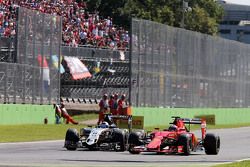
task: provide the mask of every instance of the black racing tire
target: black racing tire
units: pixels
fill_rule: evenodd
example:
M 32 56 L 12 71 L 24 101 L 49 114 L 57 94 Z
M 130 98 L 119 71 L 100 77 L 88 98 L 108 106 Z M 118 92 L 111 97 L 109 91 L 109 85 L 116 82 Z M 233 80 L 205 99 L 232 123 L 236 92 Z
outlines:
M 178 143 L 179 146 L 183 146 L 183 155 L 187 155 L 186 156 L 190 155 L 191 151 L 191 139 L 188 135 L 184 134 L 183 134 L 179 136 Z
M 143 145 L 143 144 L 140 140 L 140 136 L 144 135 L 140 132 L 131 132 L 128 137 L 128 144 L 131 144 L 136 146 Z
M 145 145 L 144 141 L 145 135 L 144 131 L 142 130 L 138 130 L 140 131 L 135 131 L 130 133 L 128 137 L 128 151 L 132 154 L 140 154 L 140 151 L 135 151 L 134 148 L 136 146 Z
M 77 144 L 79 140 L 79 134 L 77 130 L 75 129 L 70 128 L 70 129 L 67 130 L 65 138 L 65 147 L 67 150 L 71 150 L 73 151 L 77 149 Z
M 210 134 L 206 134 L 204 141 L 205 154 L 206 153 L 208 155 L 217 155 L 219 153 L 220 147 L 220 137 L 215 135 L 215 134 L 208 133 Z
M 164 155 L 166 153 L 164 152 L 157 152 L 157 155 Z
M 123 152 L 126 151 L 126 134 L 121 131 L 116 131 L 115 134 L 115 140 L 118 144 L 119 145 L 119 149 L 115 149 L 115 151 L 119 152 Z
M 130 144 L 128 149 L 129 153 L 134 154 L 140 154 L 140 152 L 138 151 L 136 151 L 132 148 L 135 147 L 135 145 L 131 144 Z

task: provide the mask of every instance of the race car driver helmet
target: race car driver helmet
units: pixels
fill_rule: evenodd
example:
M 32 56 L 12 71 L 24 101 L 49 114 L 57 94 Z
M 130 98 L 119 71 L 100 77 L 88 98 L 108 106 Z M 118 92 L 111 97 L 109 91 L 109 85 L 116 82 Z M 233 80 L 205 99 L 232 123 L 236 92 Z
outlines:
M 100 128 L 108 128 L 109 126 L 110 125 L 106 122 L 102 122 L 100 125 Z
M 117 128 L 116 124 L 112 123 L 110 126 L 110 128 Z
M 168 130 L 171 131 L 177 131 L 177 126 L 175 125 L 171 125 Z

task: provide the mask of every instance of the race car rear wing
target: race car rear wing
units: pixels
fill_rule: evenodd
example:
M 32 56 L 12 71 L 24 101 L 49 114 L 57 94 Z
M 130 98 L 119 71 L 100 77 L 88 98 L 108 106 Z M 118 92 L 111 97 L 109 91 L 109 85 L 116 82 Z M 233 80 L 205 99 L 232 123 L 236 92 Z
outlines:
M 173 123 L 177 120 L 181 120 L 183 123 L 188 124 L 201 124 L 202 123 L 202 119 L 198 118 L 183 118 L 175 116 L 171 117 L 174 118 L 174 122 L 169 124 L 175 124 Z
M 189 126 L 189 131 L 190 129 L 190 125 L 192 124 L 196 124 L 201 125 L 202 140 L 203 138 L 204 140 L 206 133 L 206 121 L 205 119 L 195 118 L 181 118 L 177 116 L 175 116 L 171 117 L 175 119 L 174 120 L 173 123 L 170 124 L 177 124 L 175 123 L 179 120 L 183 122 L 184 124 L 188 124 Z
M 188 119 L 190 118 L 182 118 L 183 122 L 183 123 L 188 124 L 201 124 L 202 122 L 202 120 L 198 118 Z
M 110 121 L 113 120 L 127 120 L 128 124 L 128 129 L 130 133 L 132 130 L 132 115 L 119 115 L 105 114 L 105 116 L 104 121 L 106 118 L 107 123 L 110 119 Z
M 108 116 L 114 119 L 120 119 L 127 120 L 132 119 L 132 115 L 113 115 L 107 114 Z

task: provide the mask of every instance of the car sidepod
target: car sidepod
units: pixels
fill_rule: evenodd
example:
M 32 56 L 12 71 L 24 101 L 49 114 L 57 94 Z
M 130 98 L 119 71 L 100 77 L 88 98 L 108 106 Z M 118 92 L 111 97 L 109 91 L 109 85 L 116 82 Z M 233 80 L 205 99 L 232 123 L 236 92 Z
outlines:
M 90 133 L 87 139 L 86 138 L 86 143 L 88 146 L 92 146 L 98 143 L 99 141 L 99 137 L 100 137 L 102 133 L 103 133 L 108 129 L 102 128 L 94 128 Z

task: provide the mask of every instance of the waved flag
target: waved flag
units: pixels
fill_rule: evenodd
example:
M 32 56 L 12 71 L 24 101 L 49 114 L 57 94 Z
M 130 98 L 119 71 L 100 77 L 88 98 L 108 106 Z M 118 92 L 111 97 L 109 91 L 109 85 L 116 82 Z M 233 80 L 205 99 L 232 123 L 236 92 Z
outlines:
M 43 71 L 43 77 L 42 75 L 43 79 L 44 89 L 47 93 L 49 90 L 48 90 L 50 83 L 50 76 L 48 63 L 45 56 L 44 58 L 43 56 L 43 62 L 42 60 L 42 56 L 39 54 L 37 58 L 39 65 L 42 69 Z
M 64 60 L 66 61 L 67 65 L 68 66 L 73 79 L 74 80 L 81 79 L 85 78 L 90 77 L 92 76 L 87 68 L 78 58 L 74 57 L 64 56 Z
M 52 55 L 52 63 L 55 68 L 58 69 L 58 63 L 59 59 L 58 61 L 58 56 L 56 55 Z M 65 70 L 61 63 L 62 60 L 60 60 L 60 72 L 61 74 L 65 72 Z

